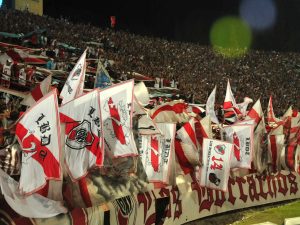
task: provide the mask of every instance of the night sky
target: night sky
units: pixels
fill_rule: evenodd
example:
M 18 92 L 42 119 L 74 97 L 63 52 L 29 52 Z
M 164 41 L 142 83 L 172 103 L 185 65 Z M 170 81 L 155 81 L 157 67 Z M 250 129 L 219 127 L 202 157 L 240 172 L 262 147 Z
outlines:
M 115 15 L 117 19 L 117 29 L 127 30 L 134 33 L 155 36 L 165 38 L 170 40 L 194 42 L 204 45 L 210 45 L 210 31 L 215 21 L 225 16 L 234 16 L 241 17 L 241 5 L 243 1 L 235 0 L 202 0 L 194 1 L 162 0 L 132 1 L 128 0 L 118 1 L 109 1 L 95 0 L 83 1 L 61 0 L 57 1 L 53 0 L 44 0 L 44 13 L 51 16 L 56 17 L 62 16 L 70 19 L 76 22 L 89 22 L 96 26 L 103 27 L 110 27 L 109 15 Z M 261 1 L 267 1 L 272 3 L 272 6 L 275 11 L 274 21 L 268 26 L 263 29 L 252 29 L 252 41 L 251 48 L 255 49 L 285 51 L 296 51 L 300 52 L 300 0 L 256 0 L 256 2 Z M 260 4 L 257 10 L 254 7 L 254 13 L 260 10 L 264 12 L 257 15 L 266 20 L 268 15 L 272 10 L 265 6 Z M 264 24 L 264 21 L 259 22 Z

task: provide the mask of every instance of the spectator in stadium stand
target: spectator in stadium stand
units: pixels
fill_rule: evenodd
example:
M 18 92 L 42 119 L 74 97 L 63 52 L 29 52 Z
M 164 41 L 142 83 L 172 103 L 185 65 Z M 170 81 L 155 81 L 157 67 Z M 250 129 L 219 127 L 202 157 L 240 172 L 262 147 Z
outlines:
M 50 42 L 62 42 L 80 49 L 81 53 L 87 47 L 84 41 L 96 41 L 101 43 L 101 57 L 105 60 L 112 60 L 116 62 L 111 68 L 109 74 L 114 78 L 119 78 L 122 71 L 133 71 L 155 77 L 161 77 L 168 80 L 174 79 L 184 93 L 194 92 L 195 101 L 205 103 L 213 87 L 217 84 L 216 103 L 220 103 L 224 101 L 227 79 L 229 79 L 235 89 L 234 94 L 238 103 L 242 102 L 246 95 L 250 97 L 255 101 L 260 97 L 264 109 L 266 109 L 269 97 L 272 93 L 275 115 L 281 116 L 291 104 L 296 108 L 300 108 L 299 88 L 300 60 L 299 53 L 288 52 L 264 51 L 250 50 L 244 55 L 238 58 L 227 58 L 217 53 L 210 47 L 191 43 L 171 42 L 163 39 L 132 34 L 126 31 L 117 31 L 113 29 L 102 29 L 86 24 L 74 23 L 65 19 L 56 19 L 44 16 L 39 16 L 14 10 L 1 10 L 0 20 L 7 23 L 0 23 L 0 31 L 25 34 L 34 30 L 37 26 L 47 29 L 47 36 L 50 45 L 46 46 L 48 57 L 55 58 L 54 50 L 56 43 L 51 46 Z M 68 72 L 74 64 L 68 63 L 70 58 L 66 57 Z M 79 52 L 74 56 L 79 57 Z
M 116 25 L 116 16 L 110 16 L 111 28 L 114 29 Z

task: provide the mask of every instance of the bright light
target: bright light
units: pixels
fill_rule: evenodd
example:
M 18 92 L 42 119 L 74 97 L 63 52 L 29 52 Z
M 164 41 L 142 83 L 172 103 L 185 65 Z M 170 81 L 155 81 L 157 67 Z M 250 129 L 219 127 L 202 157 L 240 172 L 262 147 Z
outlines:
M 271 27 L 274 25 L 276 18 L 276 8 L 272 0 L 243 0 L 241 3 L 239 10 L 240 15 L 242 19 L 248 23 L 250 27 L 256 30 L 263 30 Z
M 242 20 L 236 17 L 225 17 L 216 21 L 213 25 L 210 32 L 210 41 L 215 51 L 216 51 L 226 57 L 238 57 L 246 53 L 249 48 L 251 44 L 252 37 L 251 30 L 247 24 Z
M 0 0 L 0 9 L 2 7 L 3 1 L 4 0 Z

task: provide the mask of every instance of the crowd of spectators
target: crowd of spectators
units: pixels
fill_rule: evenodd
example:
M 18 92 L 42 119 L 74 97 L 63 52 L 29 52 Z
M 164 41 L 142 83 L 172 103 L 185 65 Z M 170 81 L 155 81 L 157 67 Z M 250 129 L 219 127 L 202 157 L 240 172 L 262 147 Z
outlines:
M 185 43 L 165 40 L 159 38 L 137 35 L 126 31 L 96 27 L 89 24 L 75 23 L 63 18 L 57 19 L 46 16 L 39 16 L 24 12 L 12 10 L 0 10 L 0 31 L 11 33 L 27 33 L 37 29 L 46 29 L 47 42 L 43 48 L 55 48 L 53 42 L 58 41 L 83 50 L 89 46 L 89 58 L 101 57 L 114 62 L 110 72 L 121 76 L 125 72 L 135 72 L 153 77 L 159 77 L 169 80 L 174 80 L 178 82 L 178 86 L 187 96 L 193 95 L 196 102 L 205 103 L 214 86 L 217 85 L 217 103 L 222 104 L 225 94 L 227 79 L 230 80 L 232 89 L 239 104 L 246 95 L 256 101 L 259 97 L 265 110 L 267 105 L 269 96 L 272 95 L 275 114 L 280 115 L 291 105 L 295 108 L 300 109 L 300 58 L 298 53 L 289 53 L 269 52 L 249 50 L 246 54 L 237 58 L 228 58 L 216 53 L 210 46 L 203 46 L 193 43 Z M 70 56 L 64 54 L 53 59 L 59 62 L 66 60 Z M 87 42 L 99 43 L 97 47 L 92 47 Z

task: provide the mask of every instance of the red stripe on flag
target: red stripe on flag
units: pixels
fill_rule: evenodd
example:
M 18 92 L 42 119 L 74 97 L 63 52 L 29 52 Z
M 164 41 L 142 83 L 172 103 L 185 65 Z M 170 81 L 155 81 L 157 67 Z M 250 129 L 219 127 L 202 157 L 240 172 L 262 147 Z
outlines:
M 293 143 L 289 144 L 286 148 L 285 157 L 286 155 L 286 164 L 289 169 L 293 171 L 295 170 L 295 157 L 297 145 L 297 143 Z
M 257 112 L 252 108 L 249 112 L 247 116 L 248 116 L 253 119 L 254 119 L 257 124 L 258 124 L 261 119 L 261 118 Z
M 196 122 L 195 125 L 196 136 L 201 146 L 203 146 L 203 138 L 208 138 L 208 134 L 205 131 L 205 130 L 200 122 Z
M 177 139 L 175 139 L 175 152 L 178 159 L 179 164 L 182 169 L 185 175 L 186 174 L 191 173 L 193 171 L 193 167 L 192 166 L 189 162 L 185 155 L 184 151 L 179 140 Z
M 81 195 L 84 202 L 87 208 L 88 207 L 92 207 L 92 204 L 88 189 L 86 179 L 85 177 L 82 177 L 78 182 L 80 190 Z
M 196 135 L 194 130 L 193 129 L 190 123 L 189 122 L 185 124 L 183 125 L 185 126 L 183 126 L 186 132 L 194 144 L 196 148 L 197 146 Z
M 153 120 L 160 112 L 167 111 L 172 111 L 177 114 L 183 113 L 185 111 L 186 105 L 185 103 L 177 103 L 172 106 L 170 105 L 166 105 L 162 106 L 156 110 L 152 116 L 151 117 Z
M 223 106 L 224 111 L 225 109 L 229 109 L 233 107 L 233 105 L 231 101 L 229 102 L 225 102 L 224 101 Z
M 270 141 L 271 149 L 271 153 L 272 161 L 273 171 L 277 171 L 277 152 L 276 137 L 275 135 L 270 135 Z
M 86 225 L 87 223 L 86 213 L 85 213 L 84 209 L 80 208 L 74 208 L 76 209 L 72 210 L 71 215 L 72 221 L 72 225 Z
M 43 94 L 41 90 L 41 86 L 39 83 L 31 92 L 31 94 L 34 100 L 37 101 L 43 97 Z
M 32 155 L 32 159 L 33 158 L 43 167 L 45 175 L 48 179 L 60 179 L 60 167 L 59 163 L 50 150 L 46 146 L 42 146 L 40 140 L 32 134 L 30 134 L 23 143 L 23 148 L 27 148 L 31 147 L 32 142 L 36 144 L 35 148 L 36 152 L 36 153 Z M 24 136 L 27 134 L 28 130 L 20 123 L 17 124 L 16 133 L 17 137 L 18 136 L 19 140 L 23 140 Z

